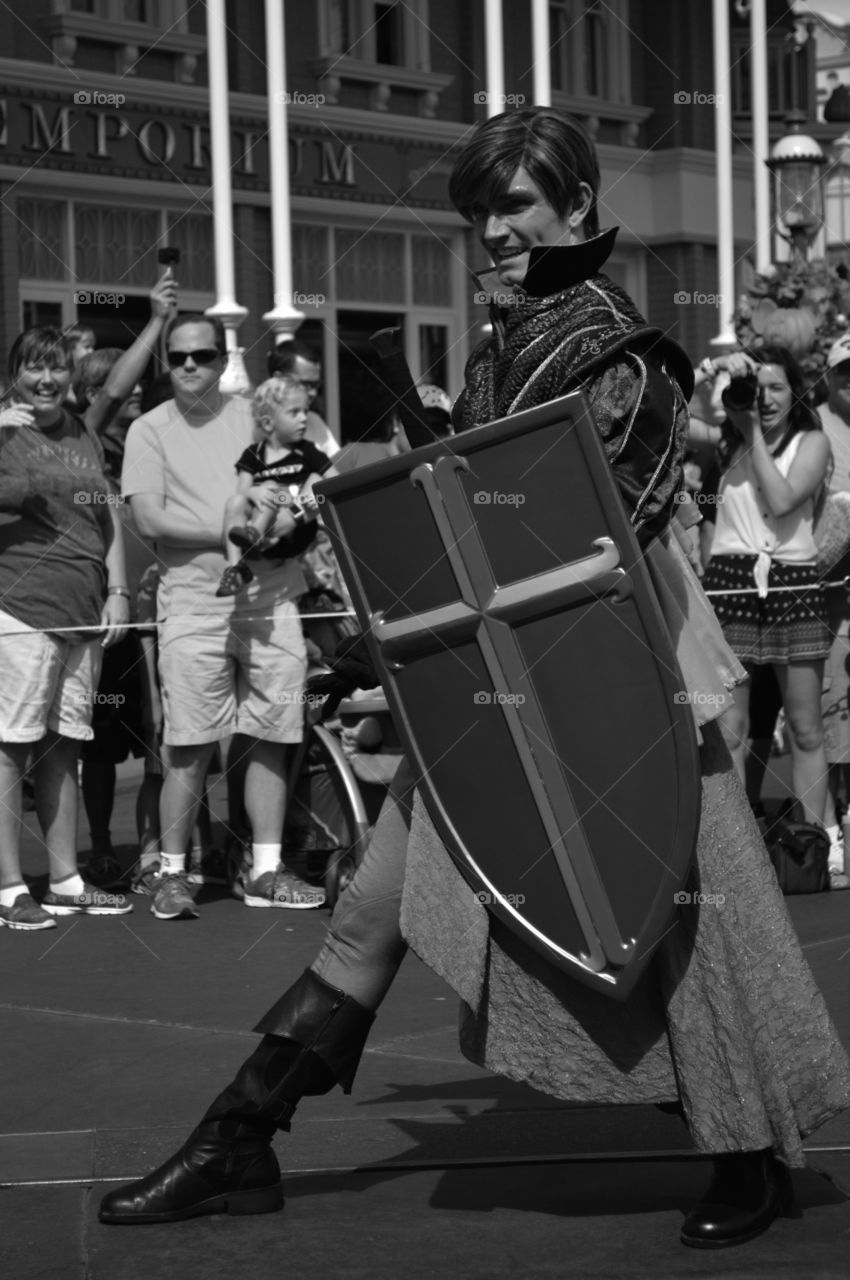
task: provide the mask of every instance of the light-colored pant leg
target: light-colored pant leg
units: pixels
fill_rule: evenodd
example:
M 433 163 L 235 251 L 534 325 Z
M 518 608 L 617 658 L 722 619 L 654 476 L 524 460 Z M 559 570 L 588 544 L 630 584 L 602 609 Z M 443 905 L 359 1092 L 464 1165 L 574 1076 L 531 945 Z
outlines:
M 407 949 L 402 937 L 399 920 L 414 788 L 414 777 L 407 760 L 403 759 L 392 782 L 365 856 L 352 881 L 337 903 L 331 919 L 328 939 L 311 967 L 325 982 L 351 996 L 367 1009 L 376 1010 L 390 987 Z

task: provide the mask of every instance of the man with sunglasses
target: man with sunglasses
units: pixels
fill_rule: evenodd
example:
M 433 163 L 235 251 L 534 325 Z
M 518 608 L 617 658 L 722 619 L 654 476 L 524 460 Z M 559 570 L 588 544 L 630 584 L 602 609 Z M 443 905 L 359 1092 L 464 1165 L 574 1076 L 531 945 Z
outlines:
M 164 338 L 173 397 L 133 423 L 127 437 L 122 483 L 141 534 L 155 541 L 162 568 L 158 595 L 159 659 L 164 715 L 165 771 L 160 804 L 162 850 L 156 863 L 142 870 L 139 883 L 152 896 L 151 913 L 163 920 L 192 918 L 198 914 L 184 862 L 205 777 L 216 743 L 239 732 L 248 744 L 244 801 L 252 829 L 253 874 L 244 883 L 246 905 L 316 907 L 325 897 L 280 865 L 288 745 L 300 742 L 306 658 L 296 599 L 306 589 L 299 563 L 287 550 L 286 536 L 296 530 L 295 520 L 285 506 L 276 507 L 275 536 L 282 540 L 260 554 L 254 581 L 238 599 L 215 597 L 224 564 L 223 518 L 226 501 L 233 491 L 236 461 L 253 440 L 253 420 L 248 400 L 222 395 L 219 385 L 226 363 L 225 335 L 219 322 L 197 314 L 172 319 Z

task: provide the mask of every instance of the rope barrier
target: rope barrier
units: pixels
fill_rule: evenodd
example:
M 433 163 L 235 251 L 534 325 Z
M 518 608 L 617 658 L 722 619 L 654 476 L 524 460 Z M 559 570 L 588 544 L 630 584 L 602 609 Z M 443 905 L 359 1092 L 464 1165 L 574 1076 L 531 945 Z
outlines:
M 0 627 L 0 637 L 41 634 L 58 635 L 65 633 L 77 634 L 91 632 L 99 635 L 110 628 L 101 623 L 93 625 L 43 628 L 39 629 L 26 627 L 14 630 L 5 630 Z M 199 613 L 190 615 L 178 615 L 162 620 L 139 623 L 118 624 L 121 630 L 128 631 L 132 630 L 149 631 L 162 627 L 169 623 L 225 617 L 231 620 L 233 615 L 225 615 L 221 613 Z M 307 620 L 345 618 L 356 618 L 354 611 L 338 611 L 336 612 L 298 613 L 299 620 Z M 265 615 L 239 614 L 237 620 L 250 622 L 277 621 L 277 615 Z
M 842 588 L 846 590 L 850 585 L 850 577 L 842 580 L 830 582 L 829 581 L 817 582 L 795 586 L 770 586 L 768 595 L 791 592 L 797 594 L 817 588 L 827 589 L 832 588 Z M 734 589 L 716 589 L 704 590 L 708 598 L 719 596 L 758 594 L 758 587 L 750 587 Z

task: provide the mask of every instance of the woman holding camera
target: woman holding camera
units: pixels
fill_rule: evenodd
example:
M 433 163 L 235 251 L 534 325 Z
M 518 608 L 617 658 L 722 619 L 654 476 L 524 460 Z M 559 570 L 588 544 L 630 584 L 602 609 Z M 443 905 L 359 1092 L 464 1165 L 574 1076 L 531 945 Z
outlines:
M 824 662 L 830 647 L 824 592 L 815 569 L 816 548 L 813 531 L 815 502 L 829 470 L 831 453 L 817 413 L 808 405 L 803 375 L 792 355 L 782 347 L 765 347 L 753 354 L 737 354 L 726 359 L 731 380 L 722 397 L 727 416 L 720 448 L 721 478 L 713 513 L 714 529 L 709 561 L 703 581 L 731 648 L 751 673 L 756 666 L 774 666 L 785 710 L 791 750 L 792 787 L 808 822 L 823 823 L 828 775 L 821 716 L 821 690 Z M 750 721 L 749 683 L 737 688 L 722 721 L 727 742 L 742 779 Z

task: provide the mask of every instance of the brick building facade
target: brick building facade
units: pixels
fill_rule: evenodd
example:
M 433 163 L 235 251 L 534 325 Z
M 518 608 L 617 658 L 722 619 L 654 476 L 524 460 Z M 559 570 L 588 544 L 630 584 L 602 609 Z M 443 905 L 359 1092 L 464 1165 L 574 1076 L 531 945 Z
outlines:
M 0 7 L 0 341 L 5 351 L 23 324 L 93 321 L 100 342 L 124 345 L 146 316 L 146 293 L 157 274 L 157 249 L 170 242 L 180 248 L 181 308 L 201 309 L 215 302 L 204 6 L 175 0 L 32 0 L 27 6 Z M 356 359 L 374 328 L 397 321 L 404 325 L 411 367 L 458 392 L 465 360 L 487 315 L 474 301 L 469 272 L 484 256 L 446 199 L 452 148 L 485 113 L 484 0 L 418 0 L 379 4 L 358 0 L 287 0 L 285 8 L 294 300 L 306 317 L 301 333 L 325 349 L 327 418 L 338 426 L 346 359 Z M 601 223 L 622 227 L 609 272 L 627 287 L 651 319 L 681 341 L 696 360 L 716 333 L 716 239 L 711 4 L 694 0 L 560 0 L 550 5 L 553 101 L 583 119 L 597 140 L 603 174 Z M 273 301 L 263 0 L 228 3 L 230 100 L 237 299 L 250 312 L 238 335 L 251 379 L 261 378 L 271 335 L 262 317 Z M 534 100 L 530 5 L 503 4 L 506 104 Z M 751 163 L 742 129 L 736 156 L 736 258 L 745 256 L 752 238 Z M 779 79 L 791 24 L 786 3 L 770 0 L 768 19 Z M 742 27 L 732 5 L 733 40 Z M 771 117 L 777 133 L 783 129 L 778 108 Z

